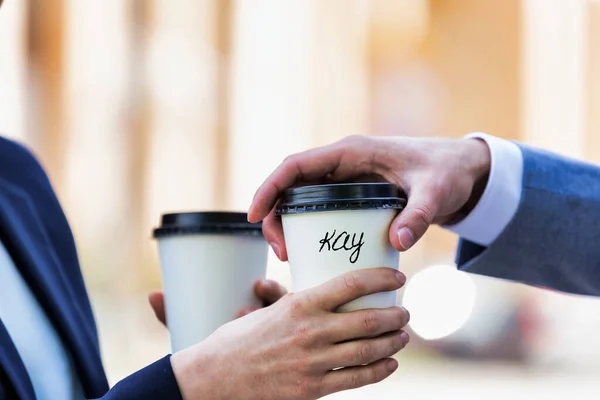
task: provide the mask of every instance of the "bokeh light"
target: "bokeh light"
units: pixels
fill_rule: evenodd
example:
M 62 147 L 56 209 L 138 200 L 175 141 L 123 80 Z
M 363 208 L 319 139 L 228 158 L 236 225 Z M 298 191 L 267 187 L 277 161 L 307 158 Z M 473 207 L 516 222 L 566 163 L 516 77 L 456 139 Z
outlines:
M 465 273 L 457 271 L 455 267 L 447 265 L 437 265 L 422 270 L 414 275 L 407 284 L 403 298 L 403 306 L 409 310 L 411 314 L 410 326 L 415 333 L 424 339 L 429 340 L 441 339 L 450 335 L 462 327 L 472 314 L 476 297 L 476 288 L 472 279 Z

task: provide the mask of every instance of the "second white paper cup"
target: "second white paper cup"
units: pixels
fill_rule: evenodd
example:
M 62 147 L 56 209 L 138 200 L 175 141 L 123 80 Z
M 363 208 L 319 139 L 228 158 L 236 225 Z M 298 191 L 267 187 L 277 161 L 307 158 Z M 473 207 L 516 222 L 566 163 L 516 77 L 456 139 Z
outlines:
M 163 225 L 154 232 L 158 240 L 160 260 L 165 295 L 166 315 L 173 353 L 191 346 L 206 338 L 222 325 L 236 318 L 238 312 L 247 306 L 261 306 L 254 293 L 253 286 L 257 280 L 265 277 L 266 271 L 268 247 L 262 235 L 260 224 L 247 224 L 245 213 L 216 213 L 194 213 L 168 214 L 163 217 Z

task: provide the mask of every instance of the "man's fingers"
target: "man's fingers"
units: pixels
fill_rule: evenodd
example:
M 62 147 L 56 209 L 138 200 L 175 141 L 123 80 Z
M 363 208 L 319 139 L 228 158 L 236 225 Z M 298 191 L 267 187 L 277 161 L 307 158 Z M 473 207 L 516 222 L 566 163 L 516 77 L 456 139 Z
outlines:
M 351 136 L 330 145 L 316 148 L 293 155 L 285 159 L 283 163 L 274 171 L 258 189 L 250 206 L 248 216 L 249 222 L 257 222 L 267 216 L 284 190 L 293 186 L 299 182 L 321 181 L 331 179 L 339 181 L 370 175 L 374 173 L 373 152 L 375 151 L 373 138 L 362 136 Z
M 327 327 L 328 332 L 327 336 L 330 341 L 335 343 L 362 338 L 378 336 L 390 332 L 399 331 L 407 325 L 410 319 L 410 315 L 408 311 L 402 307 L 392 307 L 384 309 L 372 309 L 362 310 L 345 313 L 341 313 L 330 318 L 331 327 Z
M 322 381 L 322 385 L 323 391 L 322 396 L 345 390 L 354 389 L 379 382 L 390 376 L 398 368 L 398 362 L 394 359 L 387 359 L 387 358 L 365 366 L 359 366 L 343 368 L 329 372 L 325 375 Z
M 283 191 L 298 182 L 303 181 L 324 178 L 338 167 L 343 151 L 342 147 L 336 143 L 331 145 L 316 148 L 309 150 L 287 157 L 257 190 L 248 213 L 248 220 L 251 222 L 257 222 L 261 220 L 268 214 Z
M 346 342 L 333 346 L 331 350 L 322 354 L 324 361 L 324 367 L 330 370 L 341 367 L 359 366 L 373 363 L 377 361 L 394 355 L 404 348 L 408 342 L 408 337 L 406 333 L 402 331 L 393 331 L 375 338 Z
M 154 312 L 156 317 L 160 322 L 166 326 L 166 317 L 164 299 L 164 294 L 160 291 L 149 293 L 148 300 Z
M 276 302 L 287 293 L 286 289 L 276 281 L 261 279 L 255 283 L 254 287 L 254 291 L 257 297 L 262 301 L 264 306 L 270 305 Z
M 409 196 L 408 202 L 405 209 L 400 212 L 391 225 L 389 235 L 390 241 L 394 248 L 400 251 L 405 251 L 412 247 L 425 233 L 433 221 L 439 206 L 439 201 L 437 193 L 434 189 L 420 188 L 414 188 Z
M 314 288 L 306 290 L 304 293 L 314 302 L 324 309 L 332 311 L 336 309 L 340 306 L 358 298 L 371 294 L 381 292 L 395 291 L 403 286 L 406 281 L 406 277 L 400 272 L 395 269 L 387 267 L 367 269 L 349 272 L 328 281 Z
M 281 221 L 282 220 L 275 215 L 275 210 L 274 207 L 263 221 L 262 230 L 265 238 L 277 256 L 282 261 L 287 261 L 287 250 L 285 244 L 283 229 Z

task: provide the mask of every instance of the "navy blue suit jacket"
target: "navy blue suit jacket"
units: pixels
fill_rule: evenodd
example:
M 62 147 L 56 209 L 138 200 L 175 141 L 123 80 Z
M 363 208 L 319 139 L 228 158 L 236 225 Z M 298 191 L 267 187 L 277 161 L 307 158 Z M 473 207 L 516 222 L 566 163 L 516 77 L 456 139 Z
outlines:
M 87 399 L 101 398 L 107 400 L 134 399 L 182 399 L 167 356 L 121 381 L 110 390 L 102 364 L 96 325 L 80 269 L 74 241 L 69 225 L 44 170 L 28 150 L 16 143 L 0 137 L 0 238 L 20 272 L 48 316 L 73 359 L 77 373 Z M 28 374 L 4 326 L 0 319 L 0 399 L 12 399 L 33 400 L 35 396 Z
M 524 169 L 521 200 L 516 214 L 498 238 L 487 248 L 468 241 L 460 241 L 457 262 L 460 269 L 470 272 L 578 294 L 600 296 L 600 167 L 519 144 L 523 155 Z

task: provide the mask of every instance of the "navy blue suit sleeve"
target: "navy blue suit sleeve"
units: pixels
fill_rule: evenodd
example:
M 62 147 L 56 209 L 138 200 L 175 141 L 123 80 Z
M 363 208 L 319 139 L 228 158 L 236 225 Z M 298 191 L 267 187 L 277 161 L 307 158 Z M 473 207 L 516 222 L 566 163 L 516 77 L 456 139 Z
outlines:
M 465 241 L 460 241 L 457 257 L 457 264 L 460 269 L 468 272 L 525 283 L 531 285 L 552 288 L 560 291 L 578 294 L 600 296 L 600 218 L 600 166 L 578 161 L 540 150 L 520 145 L 523 154 L 524 164 L 523 190 L 519 207 L 513 219 L 497 239 L 487 248 Z
M 122 380 L 115 385 L 106 395 L 101 398 L 103 400 L 146 400 L 151 399 L 164 400 L 183 400 L 172 370 L 169 355 L 142 369 Z

